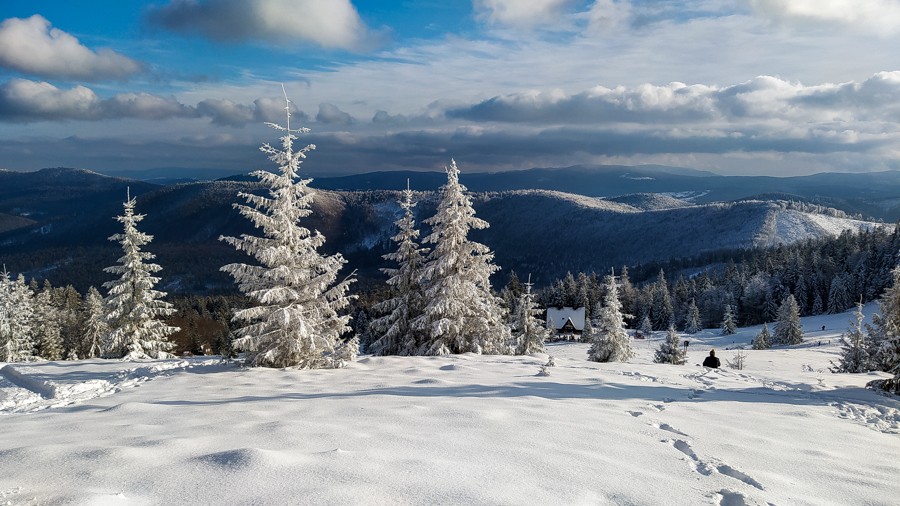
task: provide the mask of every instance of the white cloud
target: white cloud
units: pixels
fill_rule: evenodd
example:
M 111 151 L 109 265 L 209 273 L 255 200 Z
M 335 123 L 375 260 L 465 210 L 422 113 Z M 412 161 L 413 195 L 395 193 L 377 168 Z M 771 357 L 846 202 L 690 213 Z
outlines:
M 38 14 L 26 19 L 10 18 L 0 23 L 0 66 L 28 74 L 51 78 L 55 77 L 79 79 L 93 81 L 111 78 L 124 78 L 143 69 L 139 63 L 114 51 L 107 49 L 92 50 L 84 46 L 73 36 L 61 30 L 52 27 L 48 20 Z
M 319 106 L 319 110 L 316 119 L 319 123 L 338 125 L 351 125 L 354 121 L 351 115 L 341 110 L 335 105 L 328 103 L 321 103 Z
M 775 20 L 784 21 L 840 24 L 854 26 L 866 31 L 872 30 L 882 33 L 895 33 L 900 31 L 900 1 L 894 0 L 749 0 L 752 7 L 757 13 Z
M 568 6 L 573 3 L 573 0 L 473 0 L 473 6 L 479 19 L 495 24 L 526 28 L 541 25 L 548 25 L 555 24 Z
M 259 40 L 280 43 L 299 41 L 310 42 L 324 47 L 354 50 L 362 49 L 372 42 L 373 35 L 362 21 L 351 0 L 172 0 L 169 4 L 150 11 L 149 19 L 154 23 L 176 32 L 195 33 L 220 41 Z

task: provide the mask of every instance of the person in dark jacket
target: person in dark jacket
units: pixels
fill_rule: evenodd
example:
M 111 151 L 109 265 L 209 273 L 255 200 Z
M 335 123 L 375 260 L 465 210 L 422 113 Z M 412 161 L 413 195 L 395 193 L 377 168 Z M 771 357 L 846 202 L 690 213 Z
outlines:
M 719 368 L 721 364 L 719 359 L 715 355 L 715 350 L 710 350 L 710 353 L 708 357 L 706 357 L 702 365 L 705 367 L 714 368 Z

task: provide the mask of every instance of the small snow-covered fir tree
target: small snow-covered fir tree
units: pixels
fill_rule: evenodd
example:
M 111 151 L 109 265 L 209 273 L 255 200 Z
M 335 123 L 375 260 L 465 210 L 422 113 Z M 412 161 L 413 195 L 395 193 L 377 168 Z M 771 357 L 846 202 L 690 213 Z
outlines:
M 736 326 L 734 310 L 732 305 L 728 304 L 725 307 L 722 324 L 721 335 L 732 335 L 736 333 Z
M 448 181 L 441 189 L 439 202 L 435 216 L 425 221 L 432 226 L 432 233 L 422 242 L 434 245 L 423 269 L 426 303 L 423 313 L 414 323 L 414 328 L 424 333 L 424 342 L 421 351 L 428 356 L 470 352 L 490 354 L 509 353 L 510 328 L 504 323 L 505 313 L 501 299 L 491 292 L 490 276 L 499 269 L 493 262 L 494 255 L 487 246 L 468 239 L 469 229 L 485 229 L 490 225 L 477 217 L 466 189 L 459 181 L 459 170 L 453 159 L 447 171 Z
M 286 126 L 266 123 L 282 133 L 280 150 L 265 143 L 260 149 L 278 166 L 278 173 L 261 170 L 252 173 L 268 190 L 267 197 L 244 192 L 237 194 L 247 201 L 247 205 L 235 204 L 237 210 L 263 232 L 261 236 L 245 234 L 240 237 L 220 237 L 220 239 L 253 257 L 259 264 L 233 263 L 220 268 L 233 277 L 240 291 L 247 295 L 253 303 L 250 307 L 235 311 L 232 321 L 244 323 L 243 327 L 235 331 L 238 336 L 234 343 L 236 348 L 247 352 L 246 361 L 250 366 L 293 367 L 304 369 L 341 367 L 356 357 L 359 345 L 358 338 L 342 341 L 342 335 L 349 330 L 350 315 L 341 314 L 349 305 L 348 289 L 354 278 L 349 277 L 337 282 L 338 272 L 346 262 L 341 254 L 324 255 L 316 251 L 326 242 L 323 235 L 300 225 L 301 219 L 310 216 L 314 192 L 308 185 L 312 179 L 297 179 L 301 163 L 315 146 L 311 144 L 296 151 L 293 145 L 298 136 L 310 132 L 307 128 L 292 129 L 290 123 L 290 103 L 285 95 L 287 116 Z
M 84 322 L 83 331 L 83 337 L 80 354 L 85 358 L 93 358 L 100 357 L 103 352 L 103 337 L 108 333 L 109 329 L 104 311 L 102 297 L 97 289 L 92 286 L 88 290 L 84 298 L 82 309 L 82 317 Z
M 685 332 L 689 334 L 694 334 L 702 330 L 702 325 L 699 310 L 694 299 L 691 299 L 688 307 L 685 328 Z
M 762 350 L 767 349 L 771 346 L 772 338 L 771 334 L 768 327 L 768 323 L 764 323 L 764 325 L 762 329 L 759 333 L 754 339 L 752 343 L 752 348 L 758 350 Z
M 390 277 L 387 282 L 391 289 L 391 298 L 378 303 L 373 307 L 378 313 L 384 315 L 372 322 L 371 327 L 376 339 L 371 348 L 372 353 L 378 355 L 417 355 L 423 343 L 422 331 L 415 330 L 411 323 L 421 315 L 424 305 L 424 297 L 421 281 L 424 256 L 429 251 L 416 243 L 420 233 L 415 224 L 413 193 L 410 189 L 408 180 L 407 187 L 399 204 L 405 213 L 396 223 L 399 232 L 391 239 L 397 244 L 397 250 L 382 257 L 387 260 L 397 263 L 397 268 L 386 268 L 381 270 Z
M 51 290 L 45 289 L 34 298 L 35 314 L 33 324 L 33 338 L 37 347 L 38 355 L 45 360 L 58 361 L 63 359 L 63 341 L 60 330 L 59 319 L 57 315 L 58 311 L 51 303 Z
M 670 327 L 667 332 L 666 338 L 661 342 L 659 347 L 656 351 L 654 358 L 654 362 L 659 363 L 664 363 L 678 365 L 684 364 L 685 360 L 685 355 L 684 350 L 681 346 L 681 342 L 676 332 L 674 327 Z
M 777 322 L 776 320 L 773 338 L 773 343 L 781 345 L 793 345 L 803 343 L 803 334 L 801 320 L 800 322 L 799 308 L 793 296 L 789 293 L 784 299 L 779 308 Z
M 611 274 L 605 277 L 605 292 L 601 316 L 597 324 L 594 340 L 588 352 L 588 359 L 595 362 L 628 361 L 634 355 L 631 346 L 631 338 L 627 333 L 624 323 L 624 317 L 621 311 L 622 306 L 618 296 L 618 287 L 615 276 Z
M 163 269 L 157 264 L 148 262 L 156 257 L 140 248 L 151 242 L 153 237 L 138 230 L 136 226 L 146 215 L 135 214 L 136 198 L 132 198 L 129 193 L 123 205 L 124 213 L 116 218 L 123 226 L 123 233 L 112 235 L 108 240 L 120 243 L 124 255 L 118 259 L 118 264 L 104 269 L 107 273 L 119 275 L 119 279 L 104 283 L 103 287 L 107 289 L 107 295 L 104 301 L 106 315 L 110 330 L 105 339 L 104 356 L 129 360 L 167 358 L 174 345 L 168 338 L 180 328 L 168 325 L 160 319 L 176 312 L 171 304 L 161 299 L 167 294 L 154 288 L 161 279 L 153 274 Z
M 516 344 L 514 354 L 519 355 L 525 355 L 535 353 L 540 353 L 544 351 L 544 343 L 547 338 L 547 332 L 538 317 L 542 311 L 538 308 L 531 291 L 532 285 L 529 274 L 528 281 L 525 285 L 525 292 L 520 296 L 512 322 L 512 335 Z
M 33 291 L 25 284 L 24 277 L 20 274 L 16 280 L 11 280 L 5 266 L 0 274 L 0 362 L 18 362 L 32 359 L 34 352 L 34 344 L 32 338 L 34 311 Z
M 645 315 L 641 321 L 640 325 L 638 330 L 644 338 L 649 339 L 653 337 L 652 323 L 648 315 Z
M 593 342 L 595 331 L 593 322 L 599 320 L 601 309 L 600 303 L 596 303 L 593 311 L 594 315 L 590 314 L 588 308 L 585 308 L 585 313 L 584 324 L 580 340 L 582 342 Z
M 863 329 L 863 323 L 864 315 L 862 311 L 863 305 L 860 301 L 857 307 L 848 330 L 841 337 L 842 349 L 839 362 L 831 368 L 832 372 L 851 373 L 862 373 L 871 370 L 871 362 L 865 340 Z

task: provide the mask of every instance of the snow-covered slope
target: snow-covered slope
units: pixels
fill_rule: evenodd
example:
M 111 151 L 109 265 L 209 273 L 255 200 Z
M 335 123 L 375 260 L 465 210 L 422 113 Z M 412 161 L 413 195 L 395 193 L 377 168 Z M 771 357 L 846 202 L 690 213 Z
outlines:
M 636 343 L 638 354 L 631 364 L 598 364 L 585 361 L 587 344 L 551 344 L 547 350 L 557 361 L 549 376 L 536 375 L 547 356 L 364 357 L 346 370 L 312 371 L 245 369 L 204 358 L 131 364 L 114 361 L 18 364 L 0 374 L 0 473 L 0 502 L 23 504 L 573 504 L 762 505 L 895 504 L 900 494 L 896 463 L 900 448 L 900 399 L 862 388 L 867 381 L 884 375 L 833 374 L 826 371 L 838 348 L 836 339 L 849 318 L 849 314 L 804 319 L 809 342 L 792 349 L 748 350 L 746 370 L 707 370 L 697 365 L 714 345 L 724 362 L 734 357 L 730 348 L 749 341 L 758 329 L 742 329 L 736 336 L 720 337 L 712 330 L 690 337 L 688 366 L 650 364 L 650 357 L 662 336 Z

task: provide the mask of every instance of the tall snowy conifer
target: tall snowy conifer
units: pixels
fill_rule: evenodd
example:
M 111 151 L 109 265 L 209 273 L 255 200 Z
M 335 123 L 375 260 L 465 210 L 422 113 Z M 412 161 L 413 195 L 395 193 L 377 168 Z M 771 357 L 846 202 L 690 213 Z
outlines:
M 417 355 L 423 342 L 422 332 L 414 329 L 411 323 L 422 314 L 424 303 L 421 280 L 424 257 L 428 250 L 420 247 L 417 241 L 420 232 L 416 227 L 413 209 L 416 204 L 413 200 L 413 195 L 407 180 L 407 187 L 399 204 L 405 213 L 396 223 L 399 232 L 392 239 L 397 245 L 397 250 L 382 257 L 396 263 L 398 268 L 386 268 L 381 271 L 389 276 L 387 283 L 391 288 L 391 298 L 375 305 L 374 310 L 383 315 L 371 323 L 371 328 L 377 337 L 372 346 L 372 353 L 378 355 Z
M 857 308 L 847 332 L 841 335 L 842 350 L 839 362 L 832 367 L 832 372 L 853 373 L 861 373 L 871 371 L 871 362 L 867 348 L 863 331 L 863 323 L 864 316 L 862 311 L 863 305 L 861 302 L 857 304 Z
M 834 314 L 844 312 L 851 304 L 851 298 L 844 277 L 837 274 L 832 280 L 829 291 L 828 298 L 828 305 L 827 310 L 829 314 Z
M 688 307 L 685 328 L 685 332 L 689 334 L 694 334 L 702 330 L 702 325 L 699 310 L 694 299 L 692 298 Z
M 873 315 L 873 326 L 867 326 L 867 346 L 869 355 L 878 369 L 894 374 L 894 377 L 883 382 L 880 386 L 885 390 L 900 394 L 900 265 L 891 271 L 893 283 L 885 292 L 879 300 L 879 314 Z
M 774 335 L 774 343 L 782 345 L 792 345 L 802 343 L 803 339 L 802 325 L 800 319 L 799 308 L 792 294 L 788 294 L 784 299 L 778 310 L 778 318 L 775 324 Z
M 422 352 L 427 355 L 438 355 L 469 352 L 491 354 L 509 353 L 510 329 L 504 322 L 505 314 L 501 299 L 492 294 L 489 277 L 500 268 L 493 264 L 494 255 L 487 246 L 468 239 L 469 230 L 489 228 L 487 222 L 476 217 L 470 198 L 465 194 L 466 189 L 459 181 L 459 170 L 452 159 L 447 169 L 448 181 L 441 189 L 441 196 L 435 216 L 425 221 L 432 226 L 432 233 L 422 241 L 434 245 L 423 270 L 423 277 L 427 304 L 422 315 L 414 322 L 414 327 L 425 334 Z
M 621 311 L 621 304 L 618 297 L 618 288 L 615 276 L 612 274 L 605 277 L 605 291 L 602 315 L 595 330 L 595 338 L 588 354 L 588 359 L 595 362 L 627 361 L 634 355 L 631 346 L 631 339 L 625 328 L 623 315 Z
M 544 352 L 544 343 L 549 334 L 538 317 L 542 312 L 537 307 L 531 292 L 532 285 L 529 274 L 529 280 L 525 285 L 525 290 L 520 297 L 517 305 L 512 324 L 513 337 L 516 344 L 514 354 L 523 355 Z
M 151 242 L 153 237 L 138 230 L 136 226 L 146 215 L 134 214 L 136 199 L 129 196 L 123 204 L 124 214 L 115 218 L 123 225 L 123 233 L 109 237 L 110 241 L 118 242 L 123 250 L 123 256 L 118 259 L 118 264 L 104 269 L 107 273 L 119 275 L 119 279 L 103 283 L 108 292 L 104 302 L 110 331 L 105 340 L 104 356 L 129 360 L 172 357 L 168 352 L 175 346 L 168 338 L 180 328 L 167 325 L 159 319 L 175 312 L 170 303 L 160 300 L 167 294 L 154 288 L 161 278 L 153 275 L 163 269 L 157 264 L 148 262 L 156 257 L 152 253 L 141 251 L 141 247 Z
M 312 179 L 297 179 L 300 166 L 306 155 L 316 147 L 311 144 L 295 151 L 293 144 L 299 134 L 309 133 L 307 128 L 290 129 L 290 103 L 285 95 L 287 116 L 286 126 L 267 123 L 271 127 L 284 132 L 281 150 L 265 144 L 260 148 L 279 169 L 277 173 L 261 170 L 252 173 L 268 190 L 267 197 L 242 192 L 237 195 L 247 200 L 248 205 L 234 204 L 236 209 L 262 231 L 262 236 L 220 237 L 225 242 L 255 258 L 259 265 L 235 263 L 224 266 L 220 270 L 231 274 L 238 286 L 254 303 L 251 307 L 235 311 L 233 321 L 246 324 L 236 332 L 235 348 L 247 352 L 246 362 L 252 366 L 312 368 L 338 368 L 355 359 L 359 345 L 357 337 L 344 342 L 340 337 L 349 330 L 350 316 L 339 314 L 348 307 L 350 298 L 347 294 L 353 275 L 341 281 L 337 281 L 338 272 L 346 262 L 341 254 L 327 256 L 316 251 L 325 243 L 325 236 L 300 225 L 300 220 L 310 215 L 314 193 L 308 186 Z
M 34 344 L 32 338 L 34 308 L 33 293 L 20 274 L 16 280 L 10 280 L 9 275 L 4 266 L 4 270 L 0 274 L 0 362 L 18 362 L 32 359 L 34 352 Z

